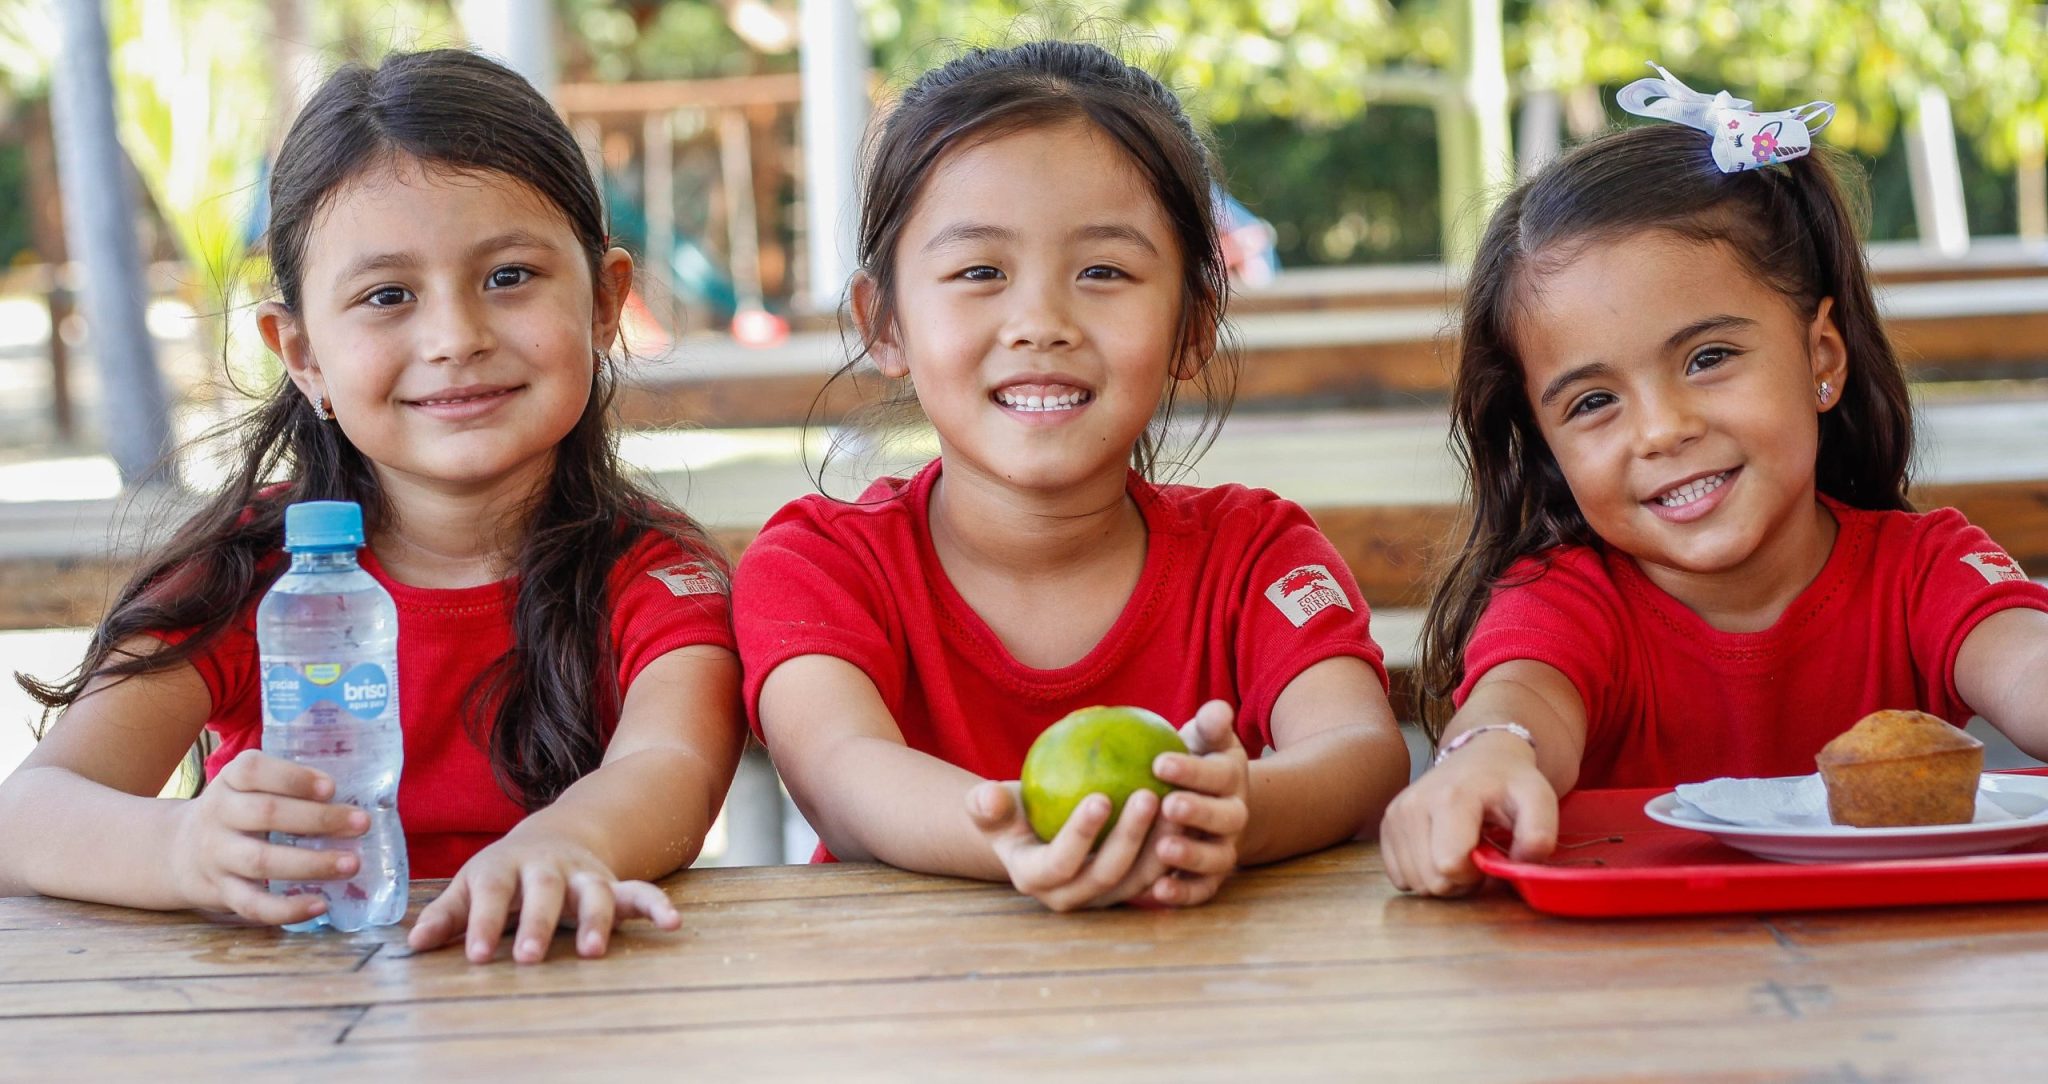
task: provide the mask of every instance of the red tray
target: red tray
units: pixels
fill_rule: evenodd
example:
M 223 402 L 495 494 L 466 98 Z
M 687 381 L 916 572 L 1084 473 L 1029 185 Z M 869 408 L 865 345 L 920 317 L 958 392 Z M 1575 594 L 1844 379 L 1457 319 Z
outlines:
M 1800 865 L 1763 860 L 1723 845 L 1704 834 L 1657 823 L 1646 816 L 1642 806 L 1669 788 L 1582 790 L 1567 796 L 1560 810 L 1559 849 L 1545 862 L 1512 861 L 1495 843 L 1482 842 L 1472 857 L 1482 872 L 1512 884 L 1532 909 L 1565 916 L 1603 917 L 1862 908 L 1906 905 L 2048 899 L 2048 842 L 2036 842 L 2012 852 L 1994 855 Z M 2024 774 L 2048 774 L 2048 769 L 2028 769 Z

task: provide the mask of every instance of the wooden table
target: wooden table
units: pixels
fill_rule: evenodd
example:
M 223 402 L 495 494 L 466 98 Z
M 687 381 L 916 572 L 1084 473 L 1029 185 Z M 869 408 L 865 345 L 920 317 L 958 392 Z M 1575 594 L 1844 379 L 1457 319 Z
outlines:
M 269 929 L 40 899 L 0 900 L 0 1077 L 76 1081 L 122 1078 L 453 1080 L 654 1072 L 660 1078 L 1014 1077 L 1027 1080 L 1561 1078 L 2025 1079 L 2048 1063 L 2048 904 L 1668 920 L 1576 921 L 1542 917 L 1502 890 L 1456 903 L 1403 898 L 1386 884 L 1373 846 L 1354 845 L 1239 876 L 1214 904 L 1188 912 L 1047 913 L 1007 889 L 860 866 L 697 870 L 668 882 L 685 920 L 680 933 L 624 930 L 606 960 L 556 959 L 542 966 L 469 966 L 457 952 L 409 955 L 399 928 L 362 935 L 288 935 Z M 438 885 L 417 886 L 417 907 Z

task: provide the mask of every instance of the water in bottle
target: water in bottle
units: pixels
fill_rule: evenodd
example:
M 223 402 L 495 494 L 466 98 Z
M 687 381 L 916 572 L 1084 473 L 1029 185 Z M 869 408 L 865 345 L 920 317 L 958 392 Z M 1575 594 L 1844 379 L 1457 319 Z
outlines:
M 397 792 L 403 753 L 396 658 L 398 621 L 392 597 L 356 561 L 364 539 L 360 507 L 352 502 L 297 502 L 286 509 L 285 545 L 292 565 L 261 600 L 257 615 L 266 753 L 319 769 L 335 780 L 335 802 L 361 807 L 371 819 L 368 831 L 360 837 L 300 837 L 273 832 L 272 841 L 315 849 L 346 849 L 360 854 L 359 871 L 346 881 L 270 882 L 270 891 L 281 894 L 320 893 L 327 899 L 327 912 L 291 929 L 310 929 L 326 923 L 345 932 L 398 922 L 407 910 L 409 877 L 406 846 L 397 811 Z

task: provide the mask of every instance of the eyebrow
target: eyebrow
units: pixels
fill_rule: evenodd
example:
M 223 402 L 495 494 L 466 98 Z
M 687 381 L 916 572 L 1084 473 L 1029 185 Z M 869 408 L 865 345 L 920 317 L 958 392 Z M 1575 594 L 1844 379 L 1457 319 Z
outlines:
M 417 267 L 419 261 L 410 250 L 369 254 L 348 265 L 337 277 L 336 282 L 347 282 L 361 275 L 388 270 L 407 270 Z M 467 256 L 472 259 L 482 255 L 511 248 L 535 248 L 552 250 L 558 247 L 539 235 L 523 229 L 515 229 L 483 239 L 470 247 Z
M 1016 232 L 1006 227 L 990 224 L 966 222 L 950 225 L 941 230 L 922 248 L 928 253 L 956 243 L 982 241 L 1013 242 L 1018 238 Z M 1140 231 L 1130 226 L 1116 223 L 1098 223 L 1078 227 L 1069 234 L 1071 239 L 1118 241 L 1129 243 L 1153 255 L 1158 255 L 1158 247 Z
M 1729 314 L 1720 314 L 1701 319 L 1679 329 L 1667 338 L 1664 345 L 1665 350 L 1675 349 L 1687 341 L 1709 332 L 1730 329 L 1744 329 L 1756 327 L 1756 320 Z M 1604 362 L 1593 362 L 1570 370 L 1550 382 L 1539 397 L 1539 406 L 1547 407 L 1569 386 L 1581 380 L 1597 376 L 1608 376 L 1614 373 L 1613 367 Z

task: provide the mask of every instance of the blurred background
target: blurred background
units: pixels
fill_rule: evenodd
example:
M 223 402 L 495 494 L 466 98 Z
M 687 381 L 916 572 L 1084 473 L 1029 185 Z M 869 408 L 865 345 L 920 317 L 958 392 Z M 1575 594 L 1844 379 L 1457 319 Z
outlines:
M 1869 175 L 1868 235 L 1894 329 L 1908 348 L 1932 438 L 1921 471 L 1935 499 L 2005 502 L 2007 545 L 2025 560 L 2048 547 L 2048 201 L 2048 4 L 2002 0 L 1402 0 L 1098 0 L 1051 7 L 986 0 L 0 0 L 0 630 L 0 667 L 52 675 L 76 663 L 84 634 L 136 552 L 212 477 L 202 431 L 237 412 L 280 371 L 256 341 L 250 309 L 269 287 L 261 248 L 266 164 L 301 99 L 336 64 L 405 49 L 467 44 L 507 60 L 555 101 L 601 175 L 614 233 L 641 263 L 628 323 L 634 380 L 621 400 L 627 456 L 737 549 L 777 505 L 812 488 L 814 463 L 860 389 L 816 393 L 843 353 L 834 318 L 849 268 L 854 175 L 864 126 L 916 74 L 966 46 L 1052 35 L 1098 40 L 1152 69 L 1177 89 L 1213 141 L 1238 293 L 1231 306 L 1249 361 L 1238 419 L 1192 480 L 1258 482 L 1309 503 L 1367 585 L 1383 642 L 1410 636 L 1429 561 L 1455 520 L 1458 481 L 1442 450 L 1447 312 L 1486 211 L 1520 173 L 1620 120 L 1612 92 L 1659 62 L 1704 93 L 1727 88 L 1769 110 L 1825 98 L 1838 108 L 1821 141 L 1853 154 Z M 0 697 L 0 773 L 26 754 L 31 709 L 8 688 Z M 929 450 L 914 430 L 863 465 L 869 474 Z M 798 824 L 764 820 L 756 845 Z

